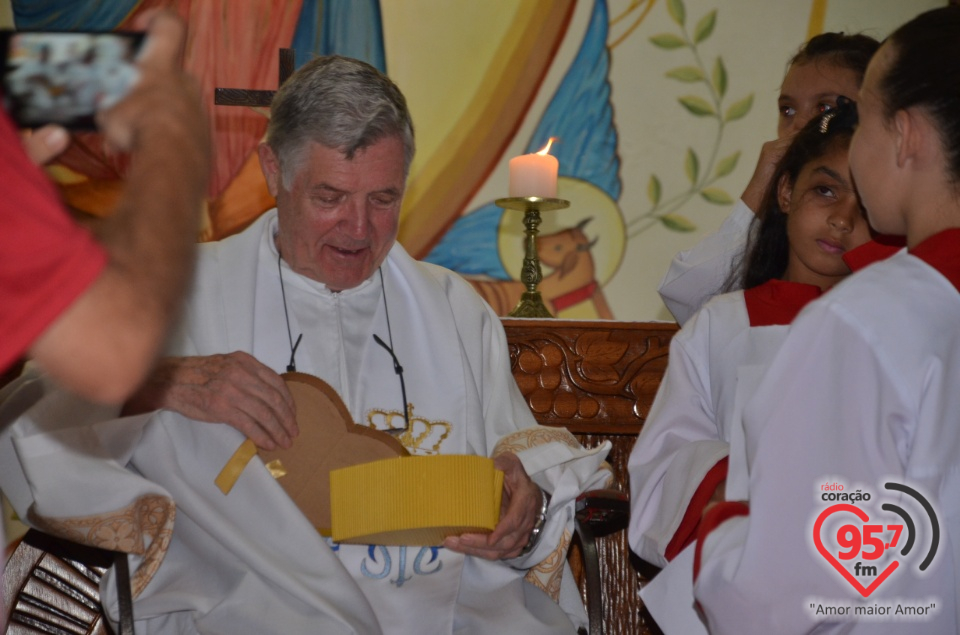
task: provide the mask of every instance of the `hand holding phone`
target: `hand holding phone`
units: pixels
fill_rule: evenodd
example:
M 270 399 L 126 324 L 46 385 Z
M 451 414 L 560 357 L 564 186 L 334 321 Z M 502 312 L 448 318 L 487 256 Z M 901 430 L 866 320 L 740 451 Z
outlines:
M 96 128 L 94 116 L 98 111 L 111 107 L 124 97 L 140 76 L 134 61 L 144 38 L 144 33 L 124 32 L 60 32 L 0 31 L 0 53 L 3 57 L 3 90 L 5 107 L 18 126 L 31 128 L 53 123 L 72 129 L 91 130 Z
M 27 130 L 21 131 L 21 139 L 27 155 L 34 164 L 42 166 L 48 163 L 64 152 L 70 144 L 70 136 L 62 126 L 50 124 L 38 129 Z

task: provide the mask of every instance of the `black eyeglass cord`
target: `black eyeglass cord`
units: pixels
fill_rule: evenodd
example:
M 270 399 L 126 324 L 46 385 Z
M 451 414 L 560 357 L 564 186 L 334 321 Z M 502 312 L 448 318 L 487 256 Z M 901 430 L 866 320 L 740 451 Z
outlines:
M 403 369 L 393 349 L 392 331 L 389 316 L 389 312 L 386 297 L 384 278 L 382 268 L 378 268 L 381 281 L 383 300 L 388 331 L 389 347 L 377 334 L 373 334 L 374 341 L 387 351 L 391 356 L 393 361 L 395 373 L 399 376 L 403 403 L 403 413 L 405 424 L 405 430 L 409 430 L 410 425 L 407 404 L 407 400 L 403 375 Z
M 278 247 L 278 274 L 280 282 L 284 310 L 288 335 L 291 351 L 291 355 L 290 360 L 286 368 L 287 372 L 296 372 L 295 357 L 296 351 L 303 337 L 302 332 L 298 337 L 295 344 L 293 341 L 285 295 L 284 283 L 283 282 L 281 262 L 281 255 Z
M 393 349 L 392 330 L 390 322 L 382 269 L 378 269 L 381 281 L 383 300 L 390 344 L 385 343 L 377 334 L 373 334 L 374 341 L 389 353 L 393 361 L 394 369 L 400 380 L 401 391 L 403 403 L 403 415 L 405 423 L 405 430 L 409 429 L 410 424 L 407 406 L 407 399 L 403 374 L 403 369 Z M 304 334 L 299 334 L 296 342 L 293 341 L 286 299 L 282 273 L 281 256 L 278 249 L 278 274 L 280 282 L 286 324 L 291 351 L 290 361 L 286 368 L 288 372 L 296 372 L 295 354 Z

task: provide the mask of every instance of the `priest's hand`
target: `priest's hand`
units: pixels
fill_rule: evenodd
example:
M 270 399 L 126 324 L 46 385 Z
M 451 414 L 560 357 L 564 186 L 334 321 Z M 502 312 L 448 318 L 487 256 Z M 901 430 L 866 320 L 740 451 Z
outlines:
M 504 483 L 501 504 L 500 521 L 490 534 L 463 534 L 458 537 L 449 537 L 444 541 L 443 546 L 453 551 L 490 560 L 496 560 L 513 558 L 519 555 L 528 543 L 542 503 L 542 495 L 538 486 L 530 479 L 518 457 L 512 453 L 505 453 L 494 458 L 495 467 L 504 472 Z
M 272 370 L 247 353 L 238 351 L 233 353 L 198 357 L 165 358 L 161 360 L 147 382 L 125 405 L 123 414 L 135 414 L 160 409 L 172 410 L 192 419 L 214 423 L 226 423 L 243 433 L 261 448 L 272 450 L 278 447 L 289 448 L 298 432 L 295 416 L 295 403 L 283 379 Z

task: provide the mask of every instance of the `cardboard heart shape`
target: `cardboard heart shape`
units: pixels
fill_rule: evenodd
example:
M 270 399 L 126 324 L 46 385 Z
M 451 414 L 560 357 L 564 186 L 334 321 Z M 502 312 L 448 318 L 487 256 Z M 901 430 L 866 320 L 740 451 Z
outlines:
M 841 503 L 827 507 L 818 517 L 813 530 L 815 545 L 820 553 L 863 597 L 867 597 L 883 583 L 892 572 L 898 568 L 899 560 L 893 560 L 874 580 L 869 586 L 864 587 L 823 544 L 821 537 L 821 528 L 826 519 L 834 513 L 846 511 L 855 514 L 864 524 L 870 520 L 867 513 L 854 505 Z
M 383 459 L 410 455 L 403 445 L 388 433 L 356 424 L 339 395 L 331 386 L 314 376 L 297 372 L 290 372 L 282 375 L 294 399 L 296 406 L 296 417 L 300 432 L 290 449 L 257 450 L 263 461 L 275 474 L 279 473 L 278 482 L 303 513 L 323 535 L 330 536 L 331 523 L 329 475 L 332 470 Z

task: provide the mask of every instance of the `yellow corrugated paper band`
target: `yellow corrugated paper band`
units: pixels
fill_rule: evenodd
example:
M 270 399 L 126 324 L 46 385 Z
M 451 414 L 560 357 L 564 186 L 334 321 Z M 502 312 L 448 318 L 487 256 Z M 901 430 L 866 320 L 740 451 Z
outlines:
M 257 447 L 253 442 L 247 438 L 235 452 L 222 470 L 215 479 L 215 483 L 225 496 L 229 493 L 244 469 L 249 462 L 257 453 Z
M 467 533 L 492 531 L 499 519 L 503 474 L 488 457 L 461 455 L 438 455 L 388 459 L 330 471 L 332 539 L 344 543 L 419 546 L 437 546 L 448 536 Z

